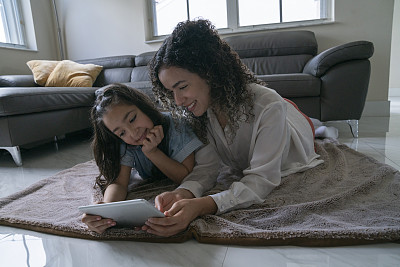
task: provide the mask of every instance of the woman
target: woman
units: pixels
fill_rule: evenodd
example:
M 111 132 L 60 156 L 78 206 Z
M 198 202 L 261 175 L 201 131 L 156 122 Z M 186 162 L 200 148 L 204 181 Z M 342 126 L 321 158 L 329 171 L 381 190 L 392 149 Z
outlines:
M 150 218 L 142 229 L 157 235 L 170 236 L 183 230 L 198 216 L 208 214 L 217 214 L 263 202 L 271 191 L 281 183 L 281 177 L 311 168 L 321 163 L 314 149 L 314 130 L 310 119 L 298 110 L 293 103 L 280 97 L 275 91 L 263 86 L 240 60 L 238 56 L 220 37 L 208 20 L 198 20 L 179 23 L 170 37 L 167 38 L 150 63 L 151 77 L 155 93 L 165 107 L 170 108 L 173 114 L 185 117 L 189 122 L 200 139 L 208 144 L 196 153 L 196 165 L 193 170 L 176 190 L 164 193 L 156 197 L 156 207 L 166 214 L 167 218 Z M 201 197 L 203 193 L 214 186 L 221 162 L 235 170 L 241 172 L 243 176 L 240 181 L 234 182 L 228 190 L 208 196 Z

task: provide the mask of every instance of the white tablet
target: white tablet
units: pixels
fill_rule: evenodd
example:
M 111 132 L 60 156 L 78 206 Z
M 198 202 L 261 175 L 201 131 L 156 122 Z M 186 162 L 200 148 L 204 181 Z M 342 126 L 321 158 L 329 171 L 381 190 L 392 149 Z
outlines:
M 123 226 L 127 227 L 140 226 L 144 225 L 147 219 L 151 217 L 166 217 L 163 213 L 154 207 L 154 206 L 144 199 L 136 199 L 132 200 L 122 201 L 116 202 L 106 203 L 90 205 L 86 206 L 80 206 L 79 210 L 84 213 L 94 215 L 98 215 L 104 218 L 110 218 L 117 222 L 117 226 Z

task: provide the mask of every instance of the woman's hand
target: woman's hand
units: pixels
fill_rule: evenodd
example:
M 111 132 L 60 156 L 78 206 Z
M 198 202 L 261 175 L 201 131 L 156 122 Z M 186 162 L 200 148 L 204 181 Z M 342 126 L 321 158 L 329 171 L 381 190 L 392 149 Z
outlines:
M 164 137 L 163 129 L 161 125 L 158 125 L 151 129 L 147 135 L 145 140 L 143 141 L 142 152 L 147 156 L 148 154 L 153 152 L 157 150 L 157 147 L 161 142 Z
M 155 207 L 161 211 L 162 212 L 164 212 L 170 209 L 174 203 L 180 200 L 185 199 L 189 199 L 194 198 L 194 195 L 188 190 L 181 188 L 179 188 L 171 192 L 165 192 L 155 197 Z
M 174 235 L 186 229 L 191 222 L 196 218 L 201 215 L 209 214 L 213 214 L 217 211 L 217 207 L 213 199 L 209 195 L 208 197 L 188 199 L 182 199 L 175 202 L 169 210 L 163 213 L 167 216 L 163 218 L 149 218 L 146 223 L 146 225 L 141 228 L 149 233 L 157 235 L 166 237 Z

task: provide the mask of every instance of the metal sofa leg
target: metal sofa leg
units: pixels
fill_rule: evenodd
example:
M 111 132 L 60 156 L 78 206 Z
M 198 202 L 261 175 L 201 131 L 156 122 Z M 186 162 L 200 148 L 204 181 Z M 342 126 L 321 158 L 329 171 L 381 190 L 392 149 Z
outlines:
M 0 147 L 0 149 L 4 149 L 8 151 L 12 156 L 13 159 L 17 166 L 22 166 L 22 160 L 19 146 L 15 146 L 13 147 Z
M 357 120 L 348 120 L 346 121 L 350 127 L 350 129 L 354 138 L 358 138 L 359 130 L 358 132 L 359 125 L 359 121 Z

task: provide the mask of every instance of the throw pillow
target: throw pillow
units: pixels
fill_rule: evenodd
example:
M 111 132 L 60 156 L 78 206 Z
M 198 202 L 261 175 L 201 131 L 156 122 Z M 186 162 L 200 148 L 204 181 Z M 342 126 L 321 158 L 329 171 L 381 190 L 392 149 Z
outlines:
M 37 85 L 45 86 L 47 80 L 49 76 L 60 61 L 40 60 L 32 60 L 27 62 L 28 67 L 30 68 L 33 74 L 35 83 L 39 84 Z
M 103 67 L 98 65 L 90 64 L 81 64 L 68 60 L 64 60 L 59 62 L 49 76 L 45 85 L 45 86 L 62 87 L 91 87 L 99 74 Z

